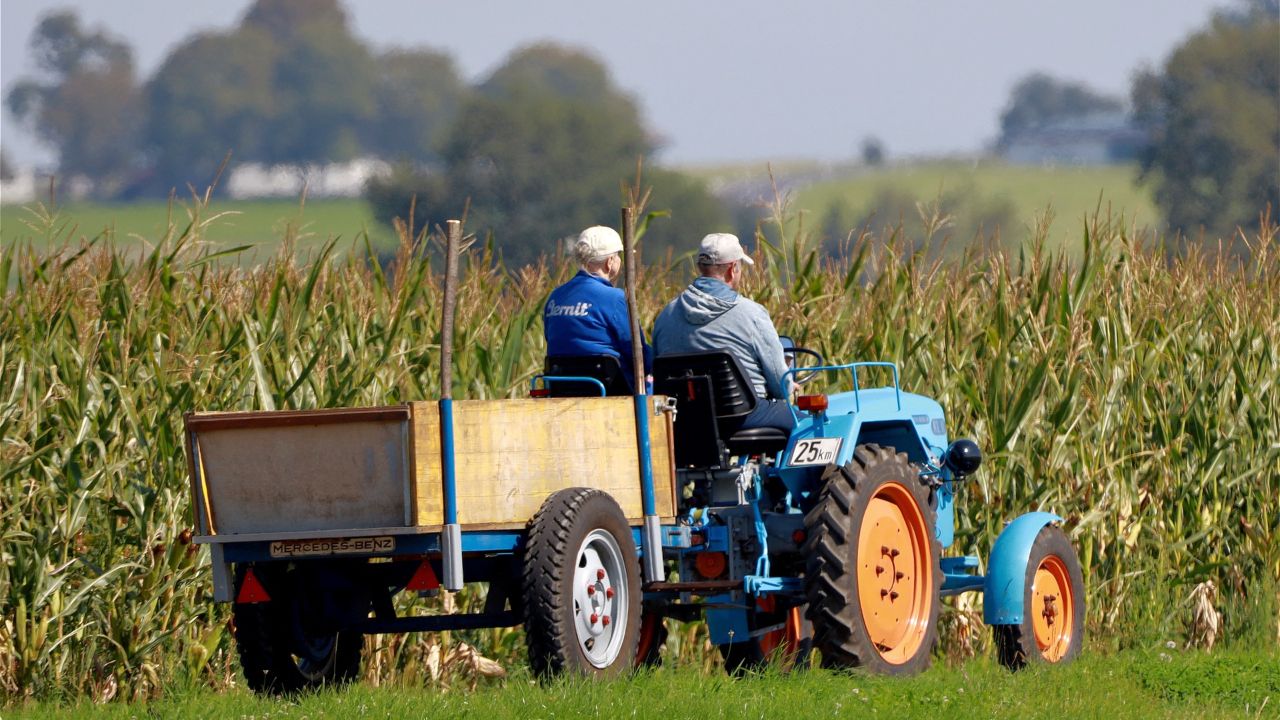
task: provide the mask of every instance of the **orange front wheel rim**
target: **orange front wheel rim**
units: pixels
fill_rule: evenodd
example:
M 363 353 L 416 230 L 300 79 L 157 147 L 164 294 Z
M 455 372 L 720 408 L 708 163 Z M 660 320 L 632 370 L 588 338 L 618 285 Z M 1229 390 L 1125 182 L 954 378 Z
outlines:
M 858 589 L 862 618 L 871 640 L 884 660 L 892 664 L 903 664 L 917 654 L 929 629 L 934 578 L 931 571 L 930 532 L 923 515 L 910 490 L 895 481 L 879 487 L 869 502 L 860 527 L 856 562 Z
M 1042 560 L 1036 570 L 1032 585 L 1031 609 L 1033 629 L 1038 650 L 1047 662 L 1056 662 L 1062 659 L 1069 649 L 1077 620 L 1074 615 L 1075 605 L 1070 575 L 1062 559 L 1051 554 Z

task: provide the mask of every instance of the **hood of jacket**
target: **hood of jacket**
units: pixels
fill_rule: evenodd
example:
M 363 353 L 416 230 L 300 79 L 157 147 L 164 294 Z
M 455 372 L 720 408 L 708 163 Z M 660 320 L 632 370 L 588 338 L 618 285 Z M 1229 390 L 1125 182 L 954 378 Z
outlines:
M 735 306 L 740 296 L 724 282 L 713 278 L 699 277 L 676 298 L 676 312 L 692 325 L 704 325 L 716 319 Z

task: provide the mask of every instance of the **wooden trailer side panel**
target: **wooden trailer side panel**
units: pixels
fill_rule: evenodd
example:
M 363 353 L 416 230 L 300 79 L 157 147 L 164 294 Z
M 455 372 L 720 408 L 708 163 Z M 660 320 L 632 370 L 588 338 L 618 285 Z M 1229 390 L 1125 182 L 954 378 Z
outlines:
M 360 409 L 277 413 L 198 414 L 187 419 L 194 492 L 202 533 L 223 535 L 337 530 L 405 526 L 412 522 L 410 487 L 411 458 L 408 452 L 410 430 L 408 407 L 371 410 Z
M 612 494 L 629 520 L 639 523 L 643 517 L 633 399 L 629 397 L 463 401 L 453 402 L 458 522 L 466 529 L 522 529 L 550 493 L 569 487 L 594 487 Z M 436 528 L 443 523 L 439 414 L 436 402 L 412 403 L 416 525 Z M 670 414 L 649 412 L 656 510 L 659 516 L 670 523 L 675 513 L 675 489 Z

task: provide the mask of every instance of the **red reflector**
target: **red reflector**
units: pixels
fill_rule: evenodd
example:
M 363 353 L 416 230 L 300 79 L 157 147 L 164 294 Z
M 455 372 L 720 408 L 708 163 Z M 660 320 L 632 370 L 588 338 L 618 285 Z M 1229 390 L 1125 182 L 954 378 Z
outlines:
M 250 568 L 246 573 L 236 600 L 237 604 L 250 604 L 270 601 L 270 597 L 254 573 Z
M 546 388 L 531 389 L 530 396 L 533 398 L 545 398 L 550 397 L 550 390 Z
M 406 587 L 407 590 L 414 591 L 434 590 L 440 586 L 438 579 L 430 563 L 423 559 L 412 577 Z
M 807 534 L 805 530 L 795 530 L 792 535 L 793 542 L 797 545 L 803 545 L 803 544 L 807 538 Z
M 828 398 L 824 395 L 805 395 L 797 397 L 797 406 L 800 410 L 810 412 L 820 412 L 825 411 L 828 407 Z

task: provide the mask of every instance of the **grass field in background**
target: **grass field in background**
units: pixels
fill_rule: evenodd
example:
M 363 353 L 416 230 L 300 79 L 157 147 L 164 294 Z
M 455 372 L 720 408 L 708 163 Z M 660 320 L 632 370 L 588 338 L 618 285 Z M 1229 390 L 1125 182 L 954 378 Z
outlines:
M 819 221 L 834 202 L 842 204 L 858 217 L 869 213 L 882 190 L 890 188 L 928 204 L 942 193 L 969 192 L 971 197 L 987 201 L 1005 199 L 1012 203 L 1015 226 L 1002 228 L 1003 237 L 1019 242 L 1028 238 L 1037 216 L 1052 208 L 1055 218 L 1049 241 L 1059 243 L 1078 238 L 1082 218 L 1102 204 L 1140 227 L 1159 226 L 1159 216 L 1148 189 L 1136 185 L 1136 169 L 1131 166 L 1074 167 L 1025 167 L 986 162 L 934 162 L 869 170 L 801 162 L 782 162 L 771 166 L 783 187 L 793 189 L 794 209 L 806 211 L 811 223 Z M 348 248 L 367 231 L 374 250 L 387 250 L 395 245 L 390 227 L 375 221 L 367 202 L 355 199 L 309 200 L 301 211 L 296 200 L 213 201 L 208 213 L 231 213 L 212 224 L 202 239 L 224 247 L 254 245 L 244 258 L 251 263 L 275 253 L 290 222 L 299 230 L 297 249 L 301 254 L 337 235 L 340 249 Z M 70 203 L 59 208 L 55 233 L 24 205 L 0 204 L 0 241 L 31 241 L 39 248 L 93 238 L 109 228 L 116 245 L 147 247 L 164 233 L 170 207 L 160 200 L 125 204 L 103 203 Z M 768 163 L 685 168 L 688 172 L 708 182 L 714 189 L 743 184 L 754 188 L 754 195 L 767 196 L 769 188 Z M 173 216 L 181 232 L 189 203 L 177 203 Z M 701 231 L 690 227 L 691 238 Z
M 291 224 L 297 232 L 296 250 L 301 253 L 317 248 L 334 236 L 339 238 L 339 248 L 350 248 L 353 242 L 363 246 L 363 233 L 367 232 L 374 249 L 388 249 L 394 246 L 393 234 L 389 227 L 375 221 L 370 206 L 361 199 L 308 200 L 302 208 L 297 200 L 214 200 L 204 212 L 204 218 L 226 213 L 208 226 L 202 239 L 221 247 L 254 246 L 244 254 L 247 261 L 260 261 L 276 253 Z M 56 209 L 56 222 L 50 224 L 29 206 L 10 204 L 0 205 L 0 240 L 6 243 L 31 241 L 38 249 L 93 238 L 105 232 L 120 247 L 150 248 L 164 234 L 170 217 L 170 206 L 162 200 L 129 203 L 69 203 Z M 172 208 L 172 219 L 179 235 L 189 221 L 187 210 L 191 203 L 177 202 Z
M 987 199 L 1006 199 L 1012 204 L 1018 228 L 1002 228 L 1004 236 L 1020 241 L 1029 237 L 1037 215 L 1052 207 L 1055 219 L 1049 239 L 1055 241 L 1078 237 L 1083 218 L 1099 208 L 1105 212 L 1109 205 L 1113 212 L 1140 227 L 1159 227 L 1160 220 L 1149 189 L 1136 185 L 1136 167 L 1126 165 L 1086 167 L 1028 167 L 986 162 L 942 162 L 907 166 L 894 166 L 812 184 L 796 193 L 795 206 L 819 218 L 834 202 L 841 202 L 861 214 L 874 209 L 872 205 L 881 189 L 889 188 L 912 195 L 918 201 L 928 203 L 944 193 L 971 189 L 975 196 Z M 885 219 L 896 223 L 897 217 Z
M 502 682 L 486 682 L 472 692 L 464 686 L 445 693 L 416 686 L 374 686 L 363 684 L 287 699 L 254 697 L 242 688 L 223 693 L 195 688 L 173 691 L 160 701 L 96 705 L 84 699 L 70 705 L 51 702 L 15 707 L 3 713 L 5 718 L 309 718 L 521 718 L 775 718 L 890 717 L 900 720 L 916 718 L 1103 718 L 1121 720 L 1128 718 L 1274 718 L 1280 699 L 1280 654 L 1216 654 L 1151 649 L 1108 656 L 1085 655 L 1072 666 L 1032 669 L 1012 675 L 985 657 L 952 667 L 941 665 L 911 679 L 845 675 L 816 670 L 785 675 L 775 672 L 736 679 L 689 669 L 655 671 L 608 682 L 563 681 L 541 687 L 521 671 Z

